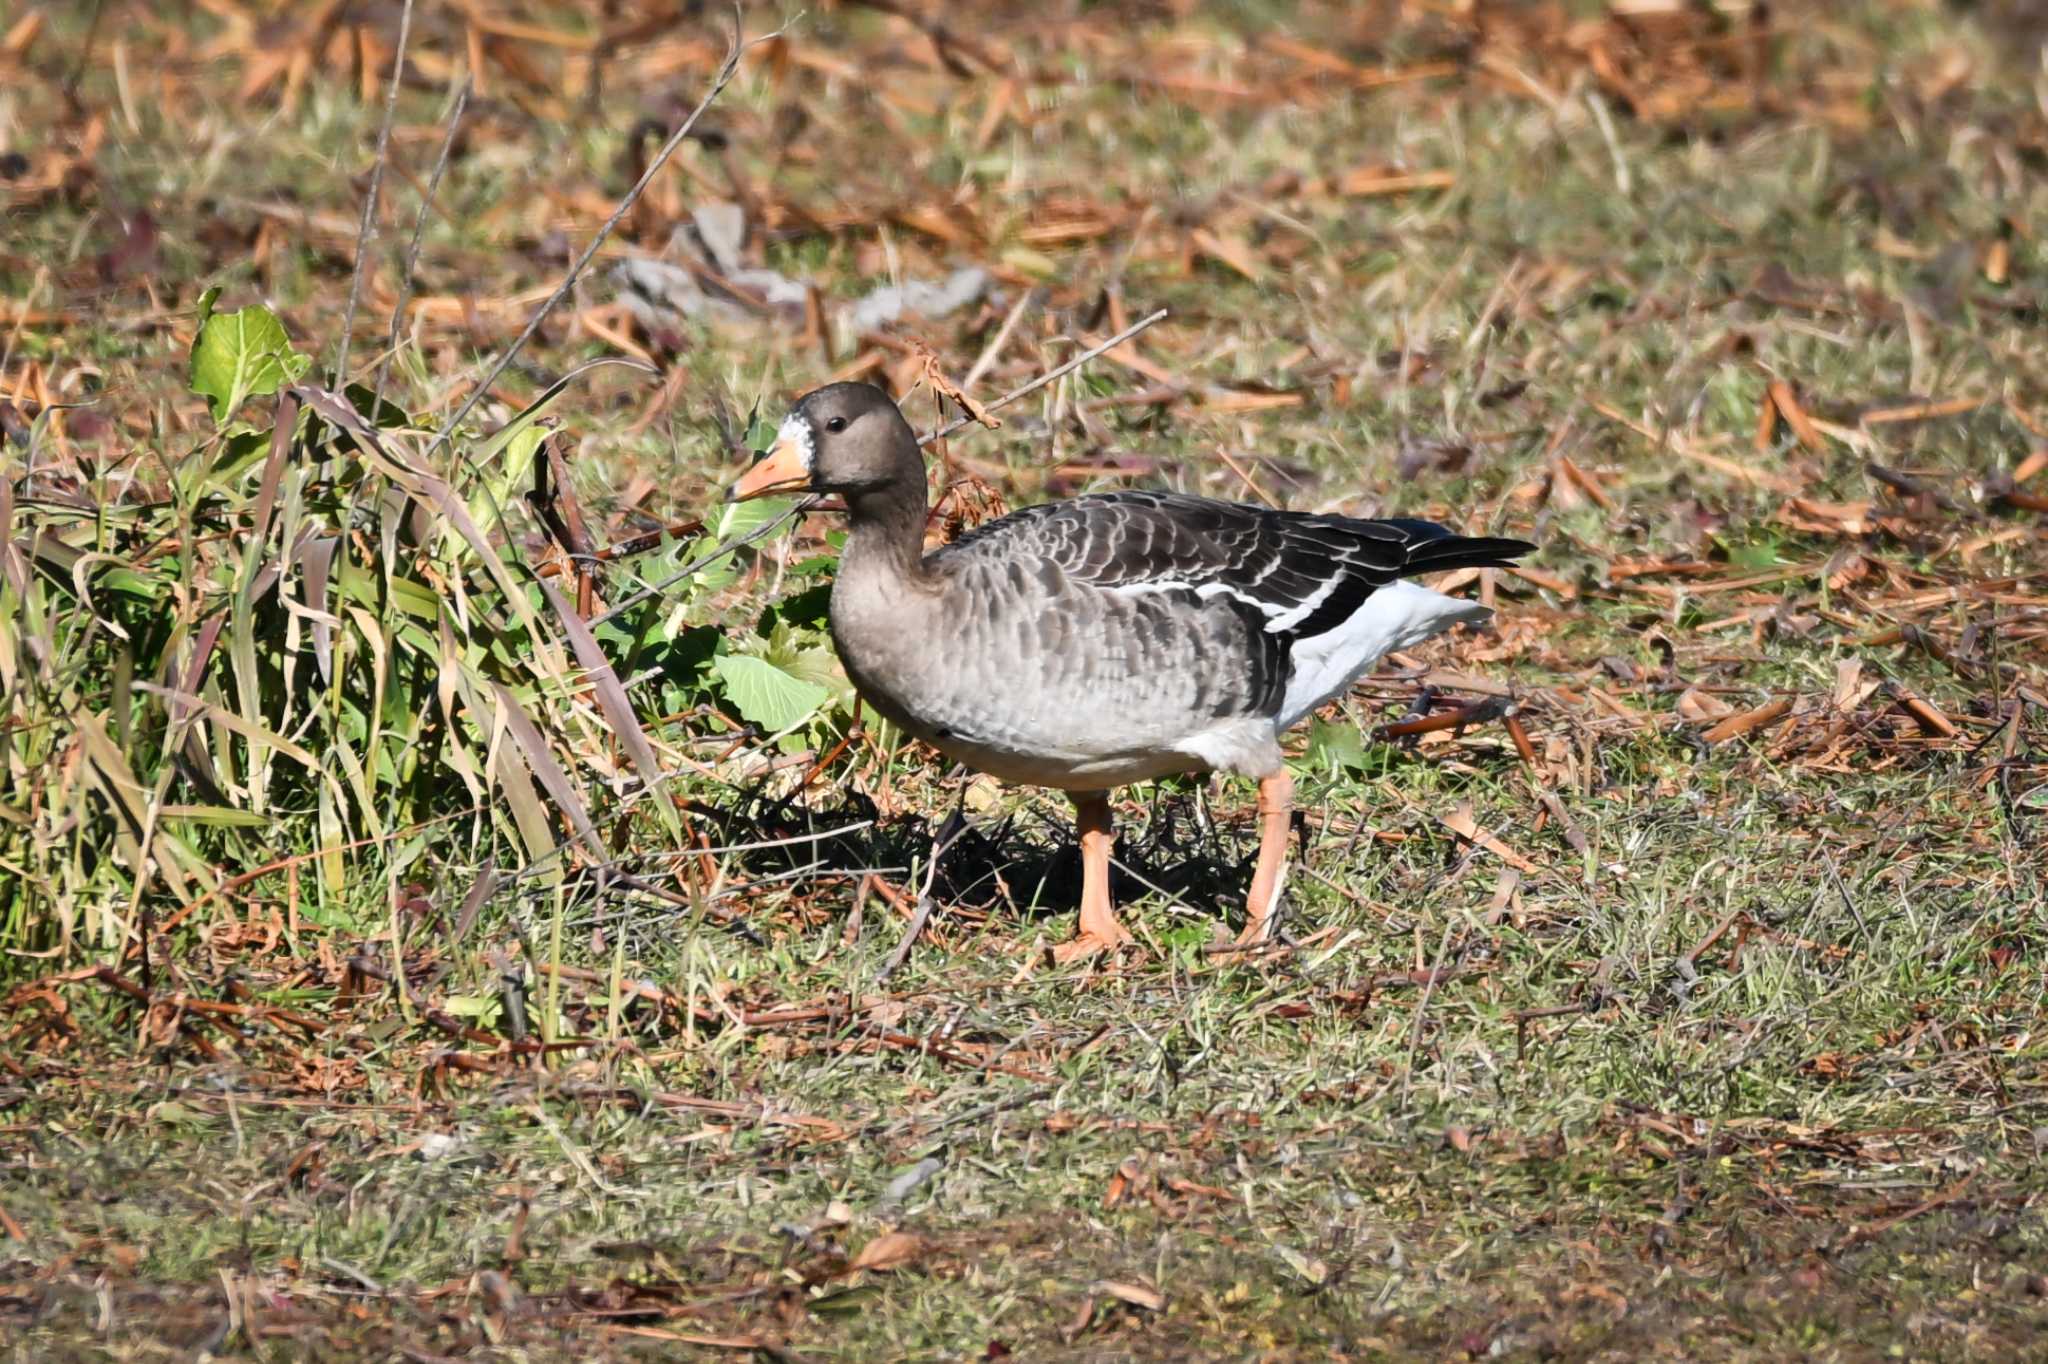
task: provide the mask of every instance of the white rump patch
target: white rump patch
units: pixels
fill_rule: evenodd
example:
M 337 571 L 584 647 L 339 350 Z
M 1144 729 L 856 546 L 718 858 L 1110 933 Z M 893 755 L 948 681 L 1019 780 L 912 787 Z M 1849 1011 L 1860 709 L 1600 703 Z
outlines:
M 1480 623 L 1491 617 L 1490 609 L 1471 602 L 1452 598 L 1404 579 L 1374 591 L 1352 615 L 1329 631 L 1297 641 L 1292 651 L 1293 672 L 1276 726 L 1282 731 L 1319 705 L 1346 690 L 1352 682 L 1391 651 L 1411 647 L 1459 623 Z
M 795 445 L 800 454 L 802 468 L 807 474 L 814 472 L 815 453 L 816 449 L 814 431 L 808 419 L 800 413 L 791 412 L 778 429 L 778 441 L 787 441 Z
M 1261 779 L 1280 769 L 1282 759 L 1276 736 L 1276 725 L 1263 717 L 1250 716 L 1233 718 L 1177 741 L 1174 748 L 1198 758 L 1207 768 Z

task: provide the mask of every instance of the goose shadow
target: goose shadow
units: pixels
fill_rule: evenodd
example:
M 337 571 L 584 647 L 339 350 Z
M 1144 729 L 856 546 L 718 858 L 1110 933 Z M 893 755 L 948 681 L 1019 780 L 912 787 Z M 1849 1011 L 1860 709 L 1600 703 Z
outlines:
M 882 875 L 906 894 L 917 894 L 936 842 L 940 850 L 931 890 L 937 915 L 960 909 L 1007 917 L 1021 926 L 1071 912 L 1079 907 L 1082 885 L 1080 857 L 1070 804 L 1038 798 L 981 813 L 966 811 L 956 798 L 941 813 L 903 812 L 884 818 L 869 796 L 848 792 L 825 804 L 736 790 L 726 802 L 698 805 L 694 811 L 722 851 L 727 873 L 755 884 L 815 884 L 824 897 L 848 907 L 861 876 Z M 1215 921 L 1236 928 L 1241 923 L 1256 851 L 1255 833 L 1211 816 L 1199 783 L 1163 782 L 1148 788 L 1140 812 L 1120 809 L 1112 869 L 1112 892 L 1119 906 L 1162 896 L 1174 912 L 1191 921 Z

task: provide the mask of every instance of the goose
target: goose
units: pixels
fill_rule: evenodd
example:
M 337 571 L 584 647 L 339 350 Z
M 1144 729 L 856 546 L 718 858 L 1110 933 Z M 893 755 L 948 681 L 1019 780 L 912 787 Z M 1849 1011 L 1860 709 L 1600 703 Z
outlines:
M 728 502 L 793 492 L 840 495 L 849 523 L 830 597 L 829 632 L 847 674 L 868 707 L 949 757 L 1005 782 L 1061 789 L 1075 802 L 1084 886 L 1075 937 L 1054 950 L 1063 962 L 1118 948 L 1130 941 L 1110 898 L 1111 789 L 1176 773 L 1225 772 L 1257 780 L 1260 841 L 1240 947 L 1266 944 L 1284 879 L 1293 787 L 1278 740 L 1287 729 L 1348 687 L 1389 651 L 1410 647 L 1456 624 L 1484 622 L 1491 611 L 1408 581 L 1418 573 L 1508 565 L 1535 546 L 1516 539 L 1462 536 L 1427 520 L 1307 514 L 1168 492 L 1115 491 L 1022 508 L 925 553 L 926 471 L 918 437 L 886 392 L 866 383 L 833 383 L 802 396 L 779 427 L 776 440 L 727 490 Z

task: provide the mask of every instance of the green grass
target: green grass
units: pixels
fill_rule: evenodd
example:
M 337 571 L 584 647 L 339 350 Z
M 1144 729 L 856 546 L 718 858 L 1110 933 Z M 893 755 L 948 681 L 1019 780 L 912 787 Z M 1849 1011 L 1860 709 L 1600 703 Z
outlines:
M 910 328 L 964 375 L 1025 286 L 1045 291 L 976 391 L 992 397 L 1107 332 L 1097 304 L 1174 310 L 1140 350 L 1191 392 L 1165 404 L 1073 407 L 1155 384 L 1110 360 L 1017 405 L 949 454 L 1011 502 L 1126 482 L 1362 512 L 1433 515 L 1541 541 L 1535 576 L 1494 582 L 1499 627 L 1392 663 L 1296 737 L 1302 845 L 1279 955 L 1241 963 L 1202 950 L 1241 910 L 1253 835 L 1248 789 L 1199 779 L 1120 793 L 1119 893 L 1143 947 L 1112 966 L 1055 968 L 1043 949 L 1072 931 L 1077 876 L 1063 799 L 953 776 L 932 756 L 860 727 L 817 630 L 829 520 L 764 543 L 601 632 L 676 808 L 650 792 L 528 572 L 540 558 L 523 445 L 494 460 L 481 441 L 580 361 L 617 352 L 567 315 L 611 297 L 594 278 L 446 451 L 430 438 L 526 314 L 494 302 L 553 282 L 627 180 L 618 151 L 640 107 L 694 96 L 706 63 L 669 60 L 696 27 L 620 48 L 592 105 L 584 59 L 522 45 L 544 81 L 490 64 L 417 267 L 421 293 L 477 300 L 409 327 L 385 392 L 409 418 L 385 437 L 476 506 L 512 591 L 441 518 L 416 546 L 378 508 L 404 482 L 332 431 L 301 429 L 269 538 L 251 534 L 271 400 L 242 409 L 247 468 L 185 380 L 199 294 L 269 304 L 324 375 L 347 286 L 348 241 L 247 207 L 285 204 L 353 222 L 378 112 L 330 56 L 291 107 L 258 117 L 232 99 L 249 59 L 179 57 L 215 20 L 150 20 L 173 74 L 125 111 L 108 34 L 53 11 L 22 76 L 108 118 L 86 190 L 9 189 L 0 300 L 59 315 L 0 330 L 0 392 L 98 396 L 5 452 L 16 544 L 39 532 L 107 557 L 3 579 L 7 1006 L 0 1023 L 0 1312 L 21 1358 L 733 1357 L 829 1359 L 2015 1358 L 2043 1329 L 2043 671 L 2041 515 L 1997 500 L 2044 427 L 2039 79 L 1988 14 L 1873 0 L 1846 13 L 1782 6 L 1751 103 L 1720 29 L 1692 48 L 1600 30 L 1637 110 L 1546 22 L 1373 21 L 1332 5 L 1261 20 L 1368 69 L 1452 60 L 1456 73 L 1345 94 L 1219 10 L 1169 26 L 1117 8 L 991 19 L 983 36 L 1042 73 L 996 121 L 997 75 L 949 75 L 894 21 L 846 8 L 806 20 L 797 49 L 859 64 L 862 81 L 750 64 L 714 113 L 747 192 L 778 209 L 763 258 L 840 298 L 968 261 L 1008 268 L 1001 305 Z M 707 512 L 730 473 L 713 401 L 766 418 L 830 371 L 793 329 L 686 325 L 662 382 L 614 368 L 581 377 L 547 409 L 600 543 Z M 402 99 L 386 222 L 353 355 L 373 356 L 448 100 L 434 75 Z M 261 573 L 297 535 L 356 529 L 336 667 L 316 674 L 308 619 L 261 606 Z M 1401 747 L 1375 738 L 1430 683 L 1510 686 L 1534 762 L 1497 721 Z M 225 715 L 201 735 L 220 790 L 198 789 L 170 687 L 213 610 L 229 617 L 198 694 Z M 652 253 L 726 171 L 693 144 L 616 245 Z M 1276 187 L 1381 165 L 1454 177 L 1425 193 L 1350 198 Z M 970 828 L 942 861 L 928 930 L 888 973 L 937 832 L 961 801 Z M 44 167 L 86 134 L 5 107 L 0 142 Z M 1779 378 L 1826 427 L 1813 450 L 1784 422 L 1756 445 L 1758 408 Z M 710 546 L 693 537 L 603 571 L 608 602 Z M 162 233 L 152 269 L 96 265 L 142 201 Z M 428 72 L 466 61 L 463 35 L 437 12 L 417 34 Z M 1747 736 L 1708 740 L 1713 723 L 1782 697 L 1793 709 Z M 1871 410 L 1964 397 L 1981 405 L 1917 421 L 1862 420 Z M 1111 222 L 1100 238 L 1033 237 L 1087 208 Z M 935 204 L 967 226 L 952 245 L 904 223 Z M 734 682 L 739 657 L 791 679 L 765 700 Z M 572 832 L 543 771 L 551 757 L 593 831 Z M 670 898 L 599 878 L 592 843 Z M 143 815 L 159 859 L 145 867 L 123 810 Z M 864 220 L 816 233 L 787 208 Z M 1262 387 L 1300 403 L 1232 411 Z

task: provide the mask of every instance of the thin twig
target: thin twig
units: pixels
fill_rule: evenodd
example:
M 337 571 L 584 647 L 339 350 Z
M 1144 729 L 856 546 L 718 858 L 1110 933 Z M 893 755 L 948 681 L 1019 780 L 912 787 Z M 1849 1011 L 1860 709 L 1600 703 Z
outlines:
M 898 943 L 874 978 L 878 987 L 903 965 L 934 908 L 933 890 L 940 859 L 971 827 L 964 816 L 964 788 L 961 800 L 953 815 L 954 828 L 943 837 L 934 841 L 925 879 L 910 921 Z
M 993 337 L 961 381 L 960 386 L 963 390 L 970 389 L 993 367 L 1027 309 L 1038 300 L 1037 290 L 1026 290 L 1019 297 Z
M 742 40 L 736 11 L 734 41 L 709 90 L 670 137 L 571 266 L 561 283 L 533 314 L 519 335 L 502 353 L 428 447 L 424 457 L 429 458 L 448 441 L 546 319 L 579 281 L 584 271 L 621 220 L 632 209 L 653 180 L 735 74 L 741 58 L 752 46 L 782 36 L 781 28 L 753 40 Z
M 462 117 L 473 89 L 474 75 L 467 78 L 458 92 L 434 166 L 417 211 L 412 234 L 402 266 L 397 300 L 392 314 L 385 353 L 378 361 L 375 375 L 371 419 L 374 424 L 379 409 L 388 365 L 398 346 L 404 315 L 414 289 L 416 266 L 432 204 L 449 162 Z
M 1431 971 L 1416 1007 L 1406 1065 L 1404 1069 L 1400 1103 L 1401 1110 L 1406 1111 L 1411 1087 L 1414 1067 L 1426 1012 L 1442 974 L 1454 921 L 1447 919 Z
M 693 575 L 726 554 L 765 538 L 786 523 L 811 507 L 819 499 L 807 498 L 798 501 L 779 516 L 748 533 L 721 544 L 666 577 L 631 595 L 592 619 L 589 624 L 594 629 L 624 612 L 661 593 L 678 582 Z
M 645 862 L 658 862 L 670 859 L 685 860 L 711 854 L 721 855 L 793 846 L 839 838 L 872 827 L 876 821 L 869 819 L 844 826 L 815 833 L 717 846 L 690 847 L 670 852 L 657 852 L 646 854 L 641 860 Z
M 984 405 L 983 411 L 992 412 L 1006 406 L 1055 381 L 1089 361 L 1134 337 L 1166 317 L 1170 310 L 1162 307 L 1109 339 L 1076 356 L 1060 366 Z M 961 415 L 943 427 L 919 438 L 920 446 L 928 445 L 974 422 L 972 415 Z
M 343 391 L 353 320 L 358 301 L 364 262 L 377 233 L 375 217 L 388 156 L 389 140 L 405 63 L 414 6 L 413 0 L 404 0 L 401 12 L 398 38 L 367 191 L 357 237 L 356 250 L 341 328 L 337 340 L 330 387 L 338 392 Z

